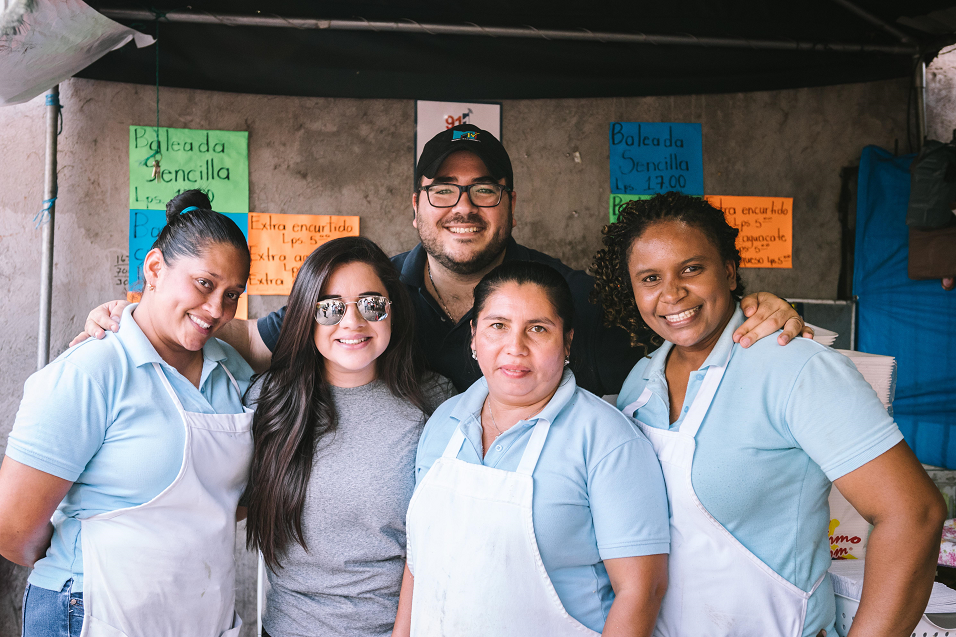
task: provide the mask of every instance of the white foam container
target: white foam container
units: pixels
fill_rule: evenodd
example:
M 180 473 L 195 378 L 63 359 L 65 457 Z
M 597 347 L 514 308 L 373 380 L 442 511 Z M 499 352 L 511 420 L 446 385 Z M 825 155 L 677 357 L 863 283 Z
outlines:
M 956 613 L 949 614 L 938 614 L 928 615 L 924 614 L 916 627 L 912 632 L 911 637 L 956 637 Z M 859 601 L 850 599 L 838 594 L 834 596 L 836 601 L 836 631 L 840 637 L 846 637 L 859 606 Z

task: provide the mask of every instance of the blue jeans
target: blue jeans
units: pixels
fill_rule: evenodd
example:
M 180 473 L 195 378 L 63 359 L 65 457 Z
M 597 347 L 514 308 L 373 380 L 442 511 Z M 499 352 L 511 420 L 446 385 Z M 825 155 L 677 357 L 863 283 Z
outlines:
M 38 587 L 27 584 L 23 599 L 23 637 L 79 637 L 82 628 L 84 611 L 83 594 L 70 592 L 74 581 L 70 578 L 59 592 Z

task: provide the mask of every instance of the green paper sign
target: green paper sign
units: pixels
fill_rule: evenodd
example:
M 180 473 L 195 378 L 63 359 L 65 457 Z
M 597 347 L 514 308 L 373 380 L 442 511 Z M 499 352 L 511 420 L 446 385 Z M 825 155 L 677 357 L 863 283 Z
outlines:
M 131 126 L 129 151 L 130 173 L 129 209 L 150 210 L 165 209 L 167 201 L 184 191 L 198 188 L 207 193 L 215 210 L 221 212 L 248 213 L 249 207 L 248 131 L 197 130 L 172 128 L 158 128 L 146 126 Z M 153 159 L 160 159 L 159 174 L 154 177 Z
M 610 223 L 614 223 L 617 221 L 619 212 L 629 201 L 649 199 L 654 195 L 640 195 L 618 194 L 610 194 L 610 200 L 609 213 Z
M 639 195 L 617 194 L 610 194 L 609 217 L 611 223 L 617 222 L 620 210 L 630 201 L 650 199 L 657 195 Z M 692 195 L 698 199 L 702 196 Z

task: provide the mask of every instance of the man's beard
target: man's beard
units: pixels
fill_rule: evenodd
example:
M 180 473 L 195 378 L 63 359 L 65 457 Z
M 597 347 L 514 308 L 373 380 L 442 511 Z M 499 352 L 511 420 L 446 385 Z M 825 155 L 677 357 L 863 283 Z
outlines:
M 511 216 L 509 215 L 505 225 L 505 231 L 492 237 L 491 241 L 479 252 L 466 261 L 456 261 L 449 255 L 444 252 L 441 241 L 432 235 L 426 236 L 419 231 L 420 240 L 426 253 L 432 257 L 444 268 L 459 275 L 474 275 L 487 268 L 501 256 L 505 249 L 507 242 L 510 238 Z

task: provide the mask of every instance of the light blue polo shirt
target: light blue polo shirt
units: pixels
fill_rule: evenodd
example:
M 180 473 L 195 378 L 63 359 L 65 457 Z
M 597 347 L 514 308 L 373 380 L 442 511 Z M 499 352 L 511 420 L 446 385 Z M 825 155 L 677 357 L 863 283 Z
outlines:
M 627 378 L 617 401 L 621 410 L 638 399 L 646 386 L 654 395 L 635 415 L 645 424 L 659 428 L 679 429 L 709 367 L 722 364 L 733 352 L 721 384 L 696 437 L 697 444 L 691 478 L 697 496 L 710 513 L 746 547 L 790 583 L 807 592 L 831 564 L 828 540 L 829 510 L 827 499 L 832 481 L 856 469 L 884 453 L 904 439 L 873 390 L 848 358 L 809 339 L 798 338 L 781 347 L 771 335 L 745 349 L 733 343 L 732 334 L 745 320 L 739 305 L 701 369 L 691 374 L 681 414 L 675 423 L 669 424 L 669 401 L 664 365 L 672 344 L 668 342 L 637 364 Z M 804 635 L 813 636 L 822 628 L 833 636 L 835 605 L 829 576 L 810 598 Z
M 521 421 L 500 436 L 482 460 L 480 412 L 488 391 L 485 378 L 478 380 L 467 391 L 444 402 L 429 419 L 420 438 L 416 464 L 416 485 L 420 484 L 434 462 L 442 455 L 454 431 L 460 427 L 466 438 L 457 457 L 467 462 L 515 472 L 539 417 L 552 423 L 533 475 L 534 488 L 532 506 L 533 525 L 542 561 L 566 612 L 590 629 L 601 633 L 614 596 L 602 559 L 664 554 L 669 551 L 669 525 L 665 490 L 660 465 L 648 440 L 627 418 L 606 402 L 576 385 L 573 373 L 565 369 L 560 387 L 544 409 L 531 420 Z
M 79 519 L 148 502 L 174 481 L 182 464 L 185 433 L 182 418 L 151 363 L 158 362 L 186 410 L 204 413 L 242 413 L 242 402 L 222 366 L 227 365 L 244 393 L 253 371 L 231 346 L 212 338 L 204 346 L 200 390 L 162 360 L 131 315 L 136 303 L 125 308 L 118 333 L 108 332 L 103 340 L 90 339 L 72 347 L 26 381 L 22 400 L 6 448 L 6 455 L 18 462 L 74 483 L 52 517 L 54 531 L 51 547 L 28 578 L 32 585 L 59 592 L 66 581 L 73 577 L 73 592 L 82 591 L 83 569 Z

